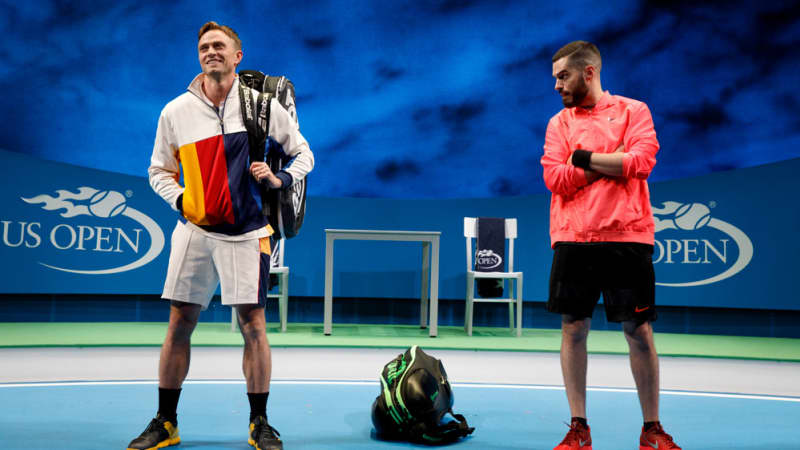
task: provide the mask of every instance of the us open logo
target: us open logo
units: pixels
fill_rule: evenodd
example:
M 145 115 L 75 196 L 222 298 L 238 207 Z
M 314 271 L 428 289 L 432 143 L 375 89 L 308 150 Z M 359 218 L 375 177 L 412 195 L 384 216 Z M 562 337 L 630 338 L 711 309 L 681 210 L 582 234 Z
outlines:
M 653 208 L 656 235 L 653 262 L 656 266 L 659 281 L 656 285 L 672 287 L 687 287 L 705 285 L 718 282 L 731 277 L 742 271 L 749 263 L 753 256 L 753 244 L 747 235 L 734 225 L 712 216 L 710 207 L 701 203 L 683 203 L 668 201 L 663 203 L 661 208 Z
M 75 192 L 57 189 L 56 196 L 44 194 L 19 198 L 26 203 L 36 205 L 47 211 L 60 211 L 60 217 L 67 220 L 54 221 L 48 217 L 38 220 L 2 221 L 4 246 L 44 250 L 39 264 L 54 270 L 78 274 L 97 275 L 113 274 L 132 270 L 145 265 L 157 257 L 165 246 L 164 233 L 154 220 L 127 204 L 127 197 L 122 193 L 111 190 L 101 190 L 90 187 L 81 187 Z M 149 248 L 144 249 L 145 243 L 149 243 Z
M 489 249 L 482 250 L 477 250 L 475 257 L 476 266 L 484 270 L 492 269 L 501 265 L 503 261 L 501 257 L 491 250 Z

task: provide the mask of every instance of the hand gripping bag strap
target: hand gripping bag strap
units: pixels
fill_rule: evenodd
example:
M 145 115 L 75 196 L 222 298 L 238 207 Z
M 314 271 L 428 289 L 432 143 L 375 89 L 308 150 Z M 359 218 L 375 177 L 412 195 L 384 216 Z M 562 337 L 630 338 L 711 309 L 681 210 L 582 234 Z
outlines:
M 271 206 L 280 213 L 271 216 L 271 222 L 274 229 L 278 230 L 279 235 L 284 238 L 291 238 L 297 235 L 304 221 L 307 190 L 307 176 L 300 180 L 294 180 L 293 184 L 280 190 L 275 191 L 270 198 Z M 287 78 L 283 76 L 264 76 L 264 91 L 272 93 L 297 124 L 297 116 L 295 102 L 295 92 L 293 83 Z M 287 161 L 284 154 L 278 151 L 274 152 L 268 151 L 267 160 L 273 172 L 283 169 Z
M 294 182 L 291 186 L 280 189 L 274 189 L 270 191 L 273 196 L 270 201 L 272 207 L 274 206 L 278 213 L 271 216 L 270 221 L 274 229 L 278 230 L 281 237 L 289 239 L 296 236 L 299 232 L 304 220 L 306 204 L 307 186 L 307 176 L 301 180 Z

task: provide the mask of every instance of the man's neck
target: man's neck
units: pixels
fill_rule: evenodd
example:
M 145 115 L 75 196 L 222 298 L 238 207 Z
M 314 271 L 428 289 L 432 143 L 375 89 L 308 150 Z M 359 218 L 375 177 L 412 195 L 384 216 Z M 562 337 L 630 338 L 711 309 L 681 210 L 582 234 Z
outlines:
M 590 109 L 594 107 L 600 99 L 604 93 L 601 87 L 597 86 L 599 87 L 589 89 L 589 92 L 579 107 L 585 109 Z
M 206 73 L 203 78 L 202 87 L 203 91 L 206 96 L 215 106 L 219 107 L 226 98 L 231 88 L 235 78 L 235 76 L 232 72 L 230 75 L 220 77 L 220 79 Z

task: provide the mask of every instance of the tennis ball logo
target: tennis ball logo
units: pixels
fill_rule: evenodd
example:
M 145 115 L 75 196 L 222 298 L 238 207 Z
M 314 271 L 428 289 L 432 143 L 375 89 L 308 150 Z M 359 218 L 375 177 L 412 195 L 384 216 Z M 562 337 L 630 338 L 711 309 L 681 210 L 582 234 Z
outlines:
M 692 203 L 680 206 L 674 213 L 674 223 L 679 229 L 686 230 L 696 230 L 705 226 L 711 218 L 711 211 L 706 205 L 699 203 Z
M 90 199 L 89 211 L 95 216 L 104 218 L 113 217 L 122 213 L 126 207 L 126 199 L 123 194 L 116 191 L 97 191 Z

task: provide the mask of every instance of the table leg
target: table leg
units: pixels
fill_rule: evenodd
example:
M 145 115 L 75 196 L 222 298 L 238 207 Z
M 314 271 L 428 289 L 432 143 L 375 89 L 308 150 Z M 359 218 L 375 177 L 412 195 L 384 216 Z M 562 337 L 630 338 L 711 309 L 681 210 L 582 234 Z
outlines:
M 436 337 L 438 334 L 438 295 L 439 273 L 439 240 L 437 236 L 432 243 L 432 252 L 431 277 L 430 284 L 431 282 L 429 325 L 429 333 L 430 337 Z
M 429 254 L 430 250 L 430 242 L 422 242 L 422 258 L 421 281 L 421 294 L 420 323 L 420 327 L 424 328 L 428 326 L 428 312 L 429 296 L 430 258 Z
M 331 335 L 332 331 L 332 288 L 333 266 L 333 249 L 334 239 L 330 236 L 326 236 L 325 257 L 325 277 L 324 300 L 324 335 Z

